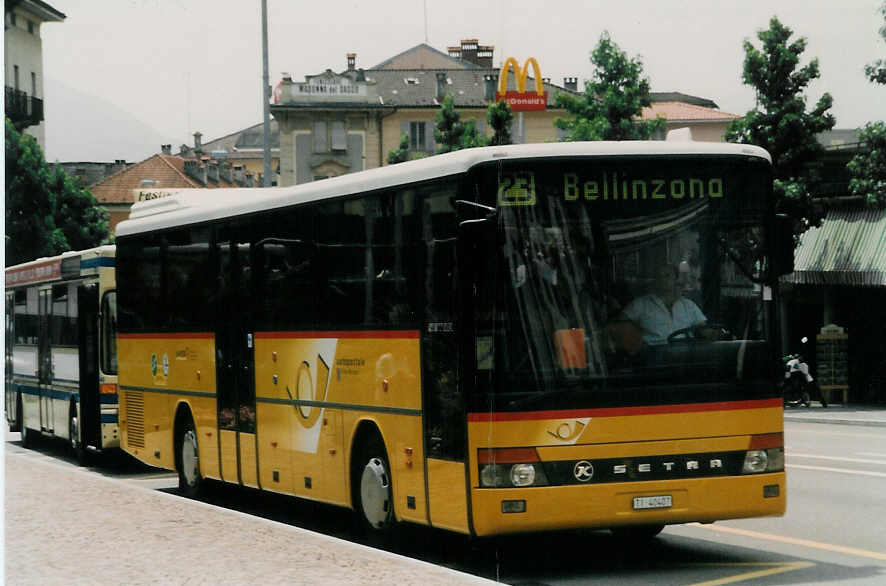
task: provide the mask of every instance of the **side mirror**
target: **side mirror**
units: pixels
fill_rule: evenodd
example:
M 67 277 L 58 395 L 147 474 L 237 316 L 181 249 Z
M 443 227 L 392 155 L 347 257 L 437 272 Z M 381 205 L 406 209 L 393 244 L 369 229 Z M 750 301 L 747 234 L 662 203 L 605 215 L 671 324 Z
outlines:
M 795 245 L 794 240 L 793 223 L 790 217 L 784 214 L 776 214 L 773 247 L 773 266 L 776 277 L 794 272 L 794 249 Z

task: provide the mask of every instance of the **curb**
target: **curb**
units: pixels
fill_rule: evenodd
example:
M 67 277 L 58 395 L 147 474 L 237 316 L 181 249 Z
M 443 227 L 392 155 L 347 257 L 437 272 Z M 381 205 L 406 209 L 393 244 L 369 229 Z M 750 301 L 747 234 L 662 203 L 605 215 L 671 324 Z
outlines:
M 821 417 L 812 417 L 800 415 L 796 416 L 785 415 L 783 420 L 788 421 L 810 423 L 839 424 L 844 425 L 875 427 L 886 427 L 886 419 L 881 420 L 873 419 L 869 420 L 861 419 L 855 419 L 833 418 L 825 416 Z

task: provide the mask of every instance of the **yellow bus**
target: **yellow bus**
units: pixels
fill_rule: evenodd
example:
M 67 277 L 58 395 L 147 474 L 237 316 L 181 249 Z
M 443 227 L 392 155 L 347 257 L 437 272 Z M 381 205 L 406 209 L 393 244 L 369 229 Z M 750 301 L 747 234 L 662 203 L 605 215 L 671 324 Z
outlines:
M 5 409 L 10 431 L 20 431 L 23 445 L 29 446 L 36 434 L 58 437 L 68 441 L 75 456 L 82 464 L 88 452 L 119 448 L 118 423 L 116 328 L 115 246 L 104 246 L 81 251 L 74 251 L 6 268 Z
M 783 407 L 775 385 L 779 352 L 776 276 L 791 269 L 793 243 L 773 211 L 770 157 L 762 148 L 725 144 L 647 142 L 597 142 L 476 148 L 287 188 L 183 191 L 168 198 L 136 204 L 117 230 L 122 449 L 150 465 L 177 470 L 182 491 L 191 494 L 212 479 L 354 508 L 368 526 L 382 530 L 403 520 L 479 536 L 569 528 L 609 528 L 637 536 L 655 535 L 666 524 L 784 514 Z

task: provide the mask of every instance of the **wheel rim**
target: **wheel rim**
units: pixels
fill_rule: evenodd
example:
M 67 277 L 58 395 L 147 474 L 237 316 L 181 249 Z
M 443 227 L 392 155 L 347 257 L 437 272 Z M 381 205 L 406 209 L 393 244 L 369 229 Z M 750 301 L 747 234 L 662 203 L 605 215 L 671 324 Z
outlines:
M 187 430 L 183 436 L 181 452 L 182 476 L 188 486 L 193 486 L 197 483 L 199 476 L 199 466 L 196 436 L 194 430 Z
M 361 503 L 364 515 L 369 523 L 374 527 L 379 528 L 385 525 L 390 516 L 390 483 L 389 476 L 384 463 L 380 458 L 373 458 L 366 464 L 361 477 Z

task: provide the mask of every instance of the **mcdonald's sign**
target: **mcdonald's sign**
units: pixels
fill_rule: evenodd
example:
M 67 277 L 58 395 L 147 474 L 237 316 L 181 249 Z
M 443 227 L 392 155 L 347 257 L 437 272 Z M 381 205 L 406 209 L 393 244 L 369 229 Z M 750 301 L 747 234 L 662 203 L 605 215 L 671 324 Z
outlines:
M 546 110 L 547 96 L 544 90 L 540 69 L 535 58 L 529 56 L 521 69 L 518 63 L 513 57 L 508 57 L 500 72 L 498 91 L 496 95 L 497 100 L 504 100 L 515 111 Z M 532 66 L 535 80 L 535 92 L 526 92 L 526 82 L 530 66 Z M 507 91 L 509 74 L 512 70 L 516 79 L 517 91 Z

